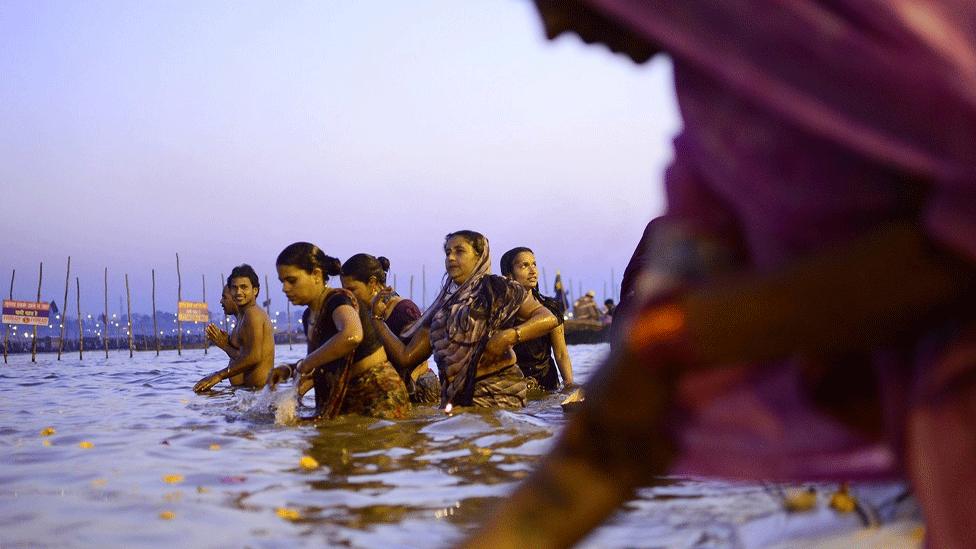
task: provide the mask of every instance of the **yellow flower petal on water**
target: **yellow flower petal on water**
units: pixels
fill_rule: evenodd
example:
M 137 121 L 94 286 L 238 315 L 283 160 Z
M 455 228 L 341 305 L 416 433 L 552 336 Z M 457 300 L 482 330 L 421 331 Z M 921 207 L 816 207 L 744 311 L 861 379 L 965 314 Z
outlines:
M 189 404 L 189 400 L 184 398 L 185 399 L 180 399 L 179 403 L 180 402 L 182 404 Z
M 840 513 L 849 513 L 855 510 L 857 506 L 857 502 L 850 494 L 845 491 L 839 491 L 831 496 L 829 504 L 831 508 Z
M 170 474 L 162 477 L 162 480 L 166 483 L 171 484 L 175 484 L 180 483 L 184 480 L 184 476 L 179 474 Z
M 815 491 L 811 489 L 806 490 L 798 489 L 788 489 L 784 501 L 784 506 L 788 512 L 802 512 L 812 510 L 816 505 L 817 499 L 817 495 Z
M 221 449 L 220 445 L 216 443 L 212 443 L 209 447 L 209 450 L 214 451 L 220 450 Z
M 89 441 L 82 441 L 78 444 L 79 448 L 86 449 L 90 449 L 94 447 L 93 443 Z
M 52 444 L 50 440 L 44 439 L 46 440 L 42 440 L 42 445 L 46 447 L 48 447 L 52 446 Z
M 92 487 L 96 488 L 100 488 L 105 486 L 107 484 L 107 480 L 105 479 L 100 478 L 98 479 L 93 479 L 91 482 Z
M 276 509 L 276 514 L 281 518 L 287 520 L 299 520 L 301 517 L 300 512 L 296 510 L 290 508 L 280 507 Z
M 175 503 L 181 501 L 183 496 L 181 491 L 173 491 L 175 492 L 170 492 L 163 495 L 164 500 L 171 503 Z
M 175 513 L 167 510 L 168 511 L 163 511 L 159 514 L 159 518 L 163 520 L 171 520 L 175 518 Z
M 55 428 L 51 427 L 46 427 L 40 431 L 40 435 L 43 436 L 50 436 L 56 434 L 56 432 Z
M 310 470 L 318 468 L 320 464 L 317 461 L 317 460 L 310 456 L 301 456 L 299 463 L 303 469 Z

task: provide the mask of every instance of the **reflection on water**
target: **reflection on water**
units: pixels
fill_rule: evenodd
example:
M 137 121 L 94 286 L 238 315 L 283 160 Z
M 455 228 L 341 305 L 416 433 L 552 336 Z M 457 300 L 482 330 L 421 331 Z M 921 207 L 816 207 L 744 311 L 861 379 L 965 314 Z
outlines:
M 173 351 L 158 357 L 150 353 L 57 361 L 43 354 L 36 365 L 17 355 L 0 373 L 0 546 L 128 546 L 263 547 L 340 545 L 358 547 L 430 547 L 447 545 L 482 519 L 488 508 L 526 476 L 564 421 L 559 395 L 538 395 L 524 411 L 468 411 L 450 416 L 431 408 L 417 408 L 407 420 L 394 422 L 347 416 L 321 425 L 299 425 L 294 421 L 297 403 L 293 391 L 263 392 L 235 391 L 222 384 L 212 395 L 196 396 L 190 388 L 197 379 L 225 365 L 219 354 L 188 350 L 181 358 Z M 779 495 L 768 487 L 674 479 L 661 487 L 642 490 L 627 508 L 583 544 L 596 547 L 725 547 L 766 545 L 776 540 L 768 534 L 770 520 L 781 520 Z M 569 347 L 578 379 L 584 380 L 608 349 L 603 345 Z M 297 360 L 301 351 L 278 346 L 278 360 Z M 899 486 L 880 487 L 875 496 L 890 501 Z M 304 455 L 314 458 L 320 467 L 307 470 L 299 462 Z M 296 411 L 309 413 L 310 397 Z M 49 426 L 56 431 L 47 437 L 40 433 Z

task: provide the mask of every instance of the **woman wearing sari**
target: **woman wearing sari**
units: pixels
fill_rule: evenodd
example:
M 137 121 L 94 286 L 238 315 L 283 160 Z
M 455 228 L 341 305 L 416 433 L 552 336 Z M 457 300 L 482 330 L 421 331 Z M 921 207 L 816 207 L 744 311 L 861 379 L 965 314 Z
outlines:
M 389 260 L 382 256 L 378 258 L 361 252 L 349 258 L 343 263 L 340 274 L 343 287 L 353 293 L 359 301 L 360 308 L 364 310 L 369 308 L 373 298 L 385 287 L 390 264 Z M 426 359 L 418 364 L 409 364 L 393 363 L 407 387 L 411 402 L 421 404 L 437 404 L 440 398 L 440 384 L 438 378 L 429 368 Z M 402 297 L 394 293 L 386 305 L 384 319 L 386 326 L 395 334 L 400 334 L 422 316 L 421 311 L 413 301 Z M 401 341 L 407 343 L 409 339 L 401 337 Z
M 332 418 L 340 414 L 354 413 L 366 416 L 394 419 L 405 417 L 410 408 L 406 387 L 389 361 L 372 327 L 362 319 L 366 311 L 349 290 L 329 288 L 328 276 L 340 274 L 341 265 L 338 259 L 328 256 L 317 247 L 307 242 L 297 242 L 286 247 L 277 258 L 276 267 L 285 295 L 292 304 L 308 306 L 302 318 L 307 340 L 308 355 L 291 368 L 299 377 L 299 387 L 305 385 L 301 380 L 311 377 L 314 383 L 316 410 L 314 418 Z M 280 366 L 275 371 L 276 378 L 284 377 L 280 369 L 287 368 Z
M 518 365 L 530 384 L 536 384 L 545 391 L 553 391 L 558 388 L 560 375 L 566 387 L 574 385 L 572 367 L 565 339 L 563 317 L 564 310 L 556 299 L 541 295 L 538 286 L 538 270 L 533 250 L 526 247 L 516 247 L 503 254 L 500 263 L 500 270 L 502 275 L 515 281 L 532 293 L 533 297 L 556 316 L 558 324 L 547 336 L 520 343 L 514 347 Z
M 543 336 L 555 328 L 557 321 L 549 311 L 535 300 L 525 288 L 503 277 L 490 274 L 489 241 L 480 233 L 465 230 L 447 234 L 444 245 L 446 274 L 439 294 L 421 318 L 402 335 L 411 338 L 406 345 L 384 324 L 385 300 L 393 291 L 388 288 L 374 296 L 371 320 L 388 352 L 398 364 L 412 364 L 420 362 L 433 354 L 441 382 L 441 406 L 524 407 L 527 386 L 524 377 L 518 368 L 512 347 L 520 342 Z

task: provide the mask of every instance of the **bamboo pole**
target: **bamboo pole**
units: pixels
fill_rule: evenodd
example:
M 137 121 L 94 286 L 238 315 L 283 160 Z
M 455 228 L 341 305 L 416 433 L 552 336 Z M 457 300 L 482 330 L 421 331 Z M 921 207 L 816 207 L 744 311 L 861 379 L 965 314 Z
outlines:
M 67 313 L 68 307 L 67 302 L 69 289 L 71 256 L 68 256 L 67 263 L 65 286 L 64 299 L 62 306 L 62 317 L 60 324 L 60 337 L 58 349 L 58 361 L 61 361 L 61 356 L 64 349 L 65 330 L 65 326 L 67 318 Z
M 155 342 L 156 357 L 160 355 L 160 342 L 157 322 L 156 303 L 156 287 L 155 270 L 152 268 L 152 307 L 153 331 Z
M 182 323 L 179 319 L 179 302 L 182 301 L 182 293 L 181 278 L 179 256 L 176 252 L 176 264 L 178 280 L 177 328 L 178 335 L 177 339 L 178 347 L 178 355 L 182 356 Z
M 413 289 L 414 283 L 413 285 L 414 278 L 413 274 L 410 276 L 409 291 L 409 297 L 412 302 L 414 300 Z
M 125 277 L 126 296 L 127 312 L 127 318 L 128 340 L 130 358 L 134 357 L 133 348 L 132 317 L 131 308 L 131 299 L 128 275 L 126 272 Z
M 573 282 L 571 278 L 567 278 L 568 283 L 567 290 L 568 299 L 571 309 L 575 303 L 573 293 Z
M 206 285 L 205 274 L 202 274 L 202 299 L 205 304 L 206 302 Z M 208 354 L 209 340 L 204 334 L 204 354 L 206 355 Z M 207 323 L 209 324 L 210 320 L 209 307 L 208 308 L 208 318 Z
M 291 319 L 290 310 L 290 301 L 287 299 L 285 299 L 286 305 L 287 326 L 288 330 L 288 342 L 289 350 L 293 349 L 292 348 L 292 344 L 293 340 Z
M 37 326 L 35 323 L 32 327 L 31 362 L 36 364 L 37 338 Z M 39 275 L 37 297 L 36 302 L 40 303 L 41 297 L 41 293 L 43 270 L 43 264 L 41 261 L 39 269 Z
M 5 324 L 4 327 L 3 352 L 4 363 L 7 364 L 8 348 L 9 325 Z M 9 299 L 13 301 L 13 288 L 15 276 L 15 268 L 12 271 L 10 286 Z
M 80 306 L 80 279 L 76 276 L 76 309 L 79 333 L 79 360 L 83 360 L 84 340 L 83 324 Z
M 107 266 L 104 270 L 104 304 L 103 339 L 105 355 L 106 359 L 109 358 L 109 345 L 108 341 L 109 329 L 109 319 L 108 315 L 109 311 L 108 306 L 108 283 Z
M 264 302 L 266 312 L 270 319 L 271 315 L 270 307 L 271 301 L 270 294 L 268 291 L 269 286 L 268 277 L 266 273 L 265 277 L 265 290 L 266 294 Z

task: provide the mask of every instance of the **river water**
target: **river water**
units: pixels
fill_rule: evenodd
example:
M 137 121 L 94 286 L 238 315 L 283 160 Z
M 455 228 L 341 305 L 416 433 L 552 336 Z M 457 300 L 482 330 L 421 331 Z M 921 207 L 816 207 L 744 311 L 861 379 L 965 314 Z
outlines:
M 565 421 L 558 394 L 534 399 L 525 410 L 469 412 L 448 416 L 432 408 L 416 408 L 412 417 L 399 423 L 350 416 L 319 425 L 293 425 L 274 414 L 272 394 L 229 389 L 224 382 L 210 395 L 195 395 L 190 388 L 197 379 L 227 364 L 219 349 L 203 350 L 136 353 L 112 351 L 109 358 L 90 352 L 83 361 L 44 354 L 32 365 L 29 355 L 13 355 L 8 366 L 0 365 L 0 547 L 322 547 L 447 547 L 471 528 L 530 471 Z M 620 513 L 580 544 L 585 547 L 728 547 L 797 546 L 796 536 L 860 529 L 865 517 L 833 513 L 822 504 L 801 516 L 783 513 L 782 487 L 765 484 L 733 484 L 693 479 L 672 479 L 661 487 L 643 489 Z M 903 488 L 896 484 L 854 487 L 877 520 L 887 520 L 917 513 L 911 500 L 897 500 Z M 606 344 L 570 346 L 576 377 L 584 381 L 607 352 Z M 298 360 L 302 347 L 277 346 L 277 361 Z M 302 456 L 314 458 L 318 468 L 303 468 Z M 832 486 L 816 486 L 825 502 Z

